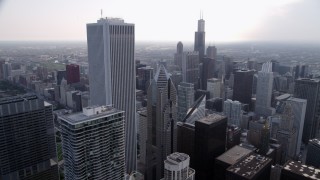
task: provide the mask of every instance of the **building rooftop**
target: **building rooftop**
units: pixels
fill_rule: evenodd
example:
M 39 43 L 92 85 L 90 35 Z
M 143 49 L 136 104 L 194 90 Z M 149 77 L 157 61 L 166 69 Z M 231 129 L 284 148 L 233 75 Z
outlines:
M 307 101 L 308 100 L 299 98 L 291 97 L 287 100 L 290 101 L 294 101 L 303 103 L 307 103 Z
M 244 157 L 252 153 L 253 151 L 243 147 L 237 145 L 227 151 L 223 154 L 216 158 L 218 160 L 226 163 L 232 165 L 234 164 Z
M 27 95 L 17 96 L 2 98 L 0 100 L 0 105 L 2 105 L 14 103 L 26 101 L 37 99 L 39 98 L 36 95 L 32 94 L 25 94 Z
M 236 71 L 238 73 L 240 73 L 243 72 L 241 73 L 252 72 L 253 74 L 254 70 L 245 69 L 241 69 Z
M 182 87 L 188 87 L 193 88 L 194 86 L 194 84 L 192 83 L 182 82 L 177 86 Z
M 216 78 L 211 78 L 206 80 L 208 81 L 206 82 L 221 82 L 221 80 Z
M 276 100 L 281 101 L 286 100 L 291 97 L 291 94 L 284 94 L 282 95 L 281 95 L 277 97 L 276 96 Z
M 320 79 L 316 79 L 304 78 L 299 78 L 295 81 L 301 81 L 310 82 L 319 83 L 320 81 Z
M 214 113 L 216 114 L 211 114 L 200 119 L 198 121 L 202 123 L 210 125 L 221 120 L 226 119 L 226 117 L 219 114 Z
M 90 23 L 86 25 L 90 25 L 103 24 L 106 23 L 112 25 L 133 25 L 135 24 L 127 23 L 121 18 L 111 17 L 104 17 L 106 18 L 101 18 L 97 20 L 97 23 Z
M 303 176 L 312 179 L 320 179 L 320 169 L 315 168 L 312 166 L 308 166 L 295 161 L 294 161 L 291 160 L 286 163 L 285 164 L 283 169 L 291 172 L 295 174 L 300 174 L 298 175 Z
M 183 153 L 176 152 L 171 154 L 167 157 L 167 160 L 173 160 L 171 161 L 177 162 L 179 163 L 184 161 L 188 159 L 189 157 L 188 155 Z
M 237 174 L 240 176 L 244 177 L 247 179 L 251 179 L 260 171 L 266 166 L 271 163 L 272 160 L 269 158 L 255 154 L 251 154 L 244 158 L 239 161 L 233 165 L 228 168 L 227 171 Z
M 150 66 L 147 66 L 138 68 L 139 69 L 149 70 L 153 70 L 154 69 Z
M 109 106 L 92 106 L 84 108 L 83 107 L 83 112 L 73 113 L 75 114 L 69 114 L 61 116 L 61 118 L 71 124 L 77 124 L 85 122 L 91 120 L 96 119 L 120 112 L 124 112 Z

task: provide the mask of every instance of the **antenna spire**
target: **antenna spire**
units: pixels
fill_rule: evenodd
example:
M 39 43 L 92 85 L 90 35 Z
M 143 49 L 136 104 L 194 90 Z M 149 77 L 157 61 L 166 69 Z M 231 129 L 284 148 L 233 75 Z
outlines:
M 103 15 L 103 10 L 101 8 L 101 19 Z

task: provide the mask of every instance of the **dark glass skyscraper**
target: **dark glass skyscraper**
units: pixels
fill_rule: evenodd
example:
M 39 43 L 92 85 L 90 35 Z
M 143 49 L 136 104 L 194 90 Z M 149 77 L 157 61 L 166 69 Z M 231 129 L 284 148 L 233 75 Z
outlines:
M 214 179 L 214 164 L 215 158 L 219 156 L 225 152 L 227 122 L 227 118 L 218 114 L 212 114 L 199 120 L 195 122 L 195 158 L 196 180 L 203 180 Z
M 234 83 L 233 96 L 233 100 L 239 101 L 244 104 L 249 104 L 251 103 L 252 91 L 253 79 L 254 71 L 252 70 L 238 70 L 240 71 L 236 71 L 234 75 Z
M 200 20 L 198 20 L 198 28 L 196 32 L 195 33 L 194 51 L 198 51 L 199 53 L 199 59 L 201 63 L 202 61 L 202 59 L 205 55 L 205 22 L 202 18 L 202 16 Z
M 309 139 L 316 137 L 316 134 L 319 133 L 320 111 L 320 80 L 316 79 L 314 79 L 300 78 L 295 81 L 294 96 L 298 98 L 305 99 L 307 99 L 307 104 L 306 113 L 303 132 L 303 142 L 307 143 Z
M 80 70 L 79 65 L 73 64 L 68 64 L 70 65 L 66 65 L 67 81 L 68 84 L 76 83 L 80 82 Z
M 0 153 L 0 179 L 7 180 L 11 179 L 18 180 L 57 180 L 59 179 L 54 128 L 53 122 L 52 105 L 40 99 L 34 95 L 25 95 L 23 96 L 19 96 L 0 99 L 0 140 L 1 144 Z

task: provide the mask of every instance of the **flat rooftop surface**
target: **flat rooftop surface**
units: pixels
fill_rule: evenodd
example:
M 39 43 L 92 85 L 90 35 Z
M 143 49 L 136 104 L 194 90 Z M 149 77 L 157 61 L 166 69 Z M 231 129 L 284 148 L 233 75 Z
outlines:
M 61 116 L 61 118 L 67 121 L 71 124 L 76 124 L 88 121 L 89 120 L 96 119 L 108 116 L 109 115 L 114 114 L 120 112 L 124 112 L 119 110 L 118 110 L 114 108 L 111 108 L 98 114 L 94 114 L 89 116 L 86 115 L 82 112 L 75 113 L 73 114 L 69 114 Z
M 298 174 L 301 176 L 303 176 L 312 179 L 320 179 L 320 169 L 315 168 L 312 166 L 305 165 L 295 161 L 293 161 L 292 160 L 285 163 L 283 170 L 284 169 L 293 173 Z
M 217 122 L 226 118 L 226 117 L 219 114 L 214 113 L 216 114 L 211 114 L 207 116 L 202 118 L 199 120 L 198 121 L 203 123 L 206 124 L 210 125 L 211 124 Z
M 253 152 L 253 151 L 243 147 L 237 145 L 227 151 L 223 154 L 216 158 L 218 160 L 226 163 L 232 165 L 239 161 L 242 158 Z
M 253 155 L 249 155 L 236 163 L 228 168 L 227 171 L 232 172 L 248 179 L 251 179 L 268 164 L 271 163 L 271 159 L 266 157 L 255 154 L 251 154 Z

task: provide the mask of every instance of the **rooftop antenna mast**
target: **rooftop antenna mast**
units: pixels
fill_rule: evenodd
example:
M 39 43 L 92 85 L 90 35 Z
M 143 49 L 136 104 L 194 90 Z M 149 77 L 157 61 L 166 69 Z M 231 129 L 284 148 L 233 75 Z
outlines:
M 101 8 L 101 20 L 103 15 L 103 10 Z

